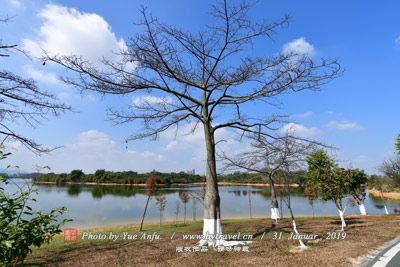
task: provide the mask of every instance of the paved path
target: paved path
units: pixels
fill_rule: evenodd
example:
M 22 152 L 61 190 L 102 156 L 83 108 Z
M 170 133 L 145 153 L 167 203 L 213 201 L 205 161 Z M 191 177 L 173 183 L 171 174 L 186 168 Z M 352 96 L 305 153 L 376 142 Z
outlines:
M 382 250 L 372 259 L 366 264 L 360 266 L 371 267 L 400 267 L 400 242 L 398 237 L 394 242 L 390 243 L 387 247 Z

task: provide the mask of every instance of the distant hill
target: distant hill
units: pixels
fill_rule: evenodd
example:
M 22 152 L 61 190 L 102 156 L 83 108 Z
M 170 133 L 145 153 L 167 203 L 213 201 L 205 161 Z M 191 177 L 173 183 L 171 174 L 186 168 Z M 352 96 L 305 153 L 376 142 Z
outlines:
M 3 175 L 8 177 L 11 178 L 17 178 L 28 179 L 37 177 L 40 174 L 38 173 L 11 173 L 13 174 L 4 173 Z M 2 175 L 1 173 L 0 175 Z

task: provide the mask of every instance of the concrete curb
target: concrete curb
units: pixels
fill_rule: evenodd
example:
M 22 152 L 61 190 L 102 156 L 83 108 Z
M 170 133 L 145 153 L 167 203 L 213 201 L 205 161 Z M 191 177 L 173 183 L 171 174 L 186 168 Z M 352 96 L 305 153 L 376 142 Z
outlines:
M 360 264 L 356 266 L 363 267 L 371 267 L 375 263 L 378 258 L 385 254 L 387 250 L 388 250 L 393 246 L 399 242 L 400 242 L 400 236 L 397 236 L 396 238 L 392 240 L 385 243 L 376 249 L 372 251 L 363 257 Z

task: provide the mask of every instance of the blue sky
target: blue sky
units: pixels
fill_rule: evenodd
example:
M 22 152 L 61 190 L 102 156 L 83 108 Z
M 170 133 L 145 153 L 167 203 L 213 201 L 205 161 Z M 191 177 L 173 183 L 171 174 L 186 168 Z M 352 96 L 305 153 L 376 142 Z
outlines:
M 307 51 L 314 58 L 338 58 L 345 71 L 343 75 L 327 85 L 320 92 L 305 92 L 285 96 L 280 99 L 284 104 L 279 113 L 292 115 L 293 123 L 288 126 L 294 127 L 300 135 L 317 139 L 337 147 L 336 155 L 343 165 L 363 168 L 374 174 L 382 160 L 393 154 L 395 137 L 400 131 L 395 121 L 399 116 L 398 102 L 400 94 L 398 87 L 400 79 L 400 19 L 398 12 L 400 5 L 397 1 L 385 1 L 385 5 L 370 1 L 261 1 L 251 15 L 256 19 L 276 20 L 286 14 L 292 16 L 292 22 L 275 36 L 273 41 L 258 42 L 253 53 L 277 53 L 288 47 Z M 39 158 L 31 154 L 17 144 L 10 144 L 13 153 L 12 162 L 25 170 L 31 170 L 34 164 L 50 165 L 55 172 L 68 171 L 75 168 L 90 172 L 98 168 L 146 171 L 154 169 L 165 171 L 175 171 L 193 169 L 203 174 L 204 156 L 201 132 L 175 139 L 172 132 L 165 133 L 158 142 L 145 141 L 131 142 L 127 148 L 123 142 L 124 138 L 139 129 L 136 125 L 113 126 L 106 118 L 105 108 L 111 106 L 126 106 L 134 100 L 133 96 L 105 98 L 89 93 L 81 95 L 75 90 L 60 84 L 55 77 L 63 72 L 54 66 L 43 67 L 40 63 L 16 55 L 12 61 L 1 59 L 0 65 L 19 73 L 36 79 L 42 88 L 53 92 L 60 100 L 72 105 L 77 112 L 63 115 L 58 118 L 49 118 L 37 129 L 28 128 L 23 125 L 14 125 L 16 129 L 47 145 L 64 145 L 61 149 Z M 111 51 L 121 46 L 140 29 L 132 23 L 140 19 L 138 9 L 143 4 L 162 21 L 194 31 L 209 22 L 208 9 L 212 1 L 155 0 L 151 1 L 62 1 L 0 0 L 0 15 L 15 16 L 7 25 L 0 25 L 0 34 L 3 42 L 16 42 L 35 56 L 38 48 L 57 49 L 81 53 L 93 58 L 101 54 L 112 55 Z M 233 141 L 220 149 L 235 151 L 243 148 L 243 144 Z M 220 138 L 227 138 L 232 134 L 226 131 L 220 133 Z M 67 36 L 67 43 L 56 36 Z

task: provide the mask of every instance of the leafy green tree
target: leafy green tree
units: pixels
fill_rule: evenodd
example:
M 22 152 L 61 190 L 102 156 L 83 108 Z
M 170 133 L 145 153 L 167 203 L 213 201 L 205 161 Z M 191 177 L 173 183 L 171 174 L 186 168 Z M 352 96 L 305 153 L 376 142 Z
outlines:
M 56 178 L 56 184 L 59 185 L 64 185 L 66 183 L 67 179 L 67 174 L 63 173 L 55 176 Z
M 395 144 L 397 153 L 400 155 L 400 133 L 397 137 Z
M 366 211 L 365 208 L 364 203 L 366 196 L 366 185 L 368 177 L 364 171 L 359 169 L 351 169 L 349 170 L 348 171 L 348 176 L 347 185 L 349 193 L 357 204 L 359 208 L 362 215 L 366 215 Z
M 23 262 L 27 255 L 32 252 L 32 246 L 40 247 L 43 243 L 49 243 L 52 239 L 54 235 L 62 232 L 61 227 L 67 220 L 59 221 L 59 215 L 65 214 L 66 208 L 60 208 L 52 209 L 48 214 L 40 210 L 36 211 L 29 205 L 36 200 L 34 195 L 39 193 L 34 189 L 32 184 L 26 184 L 23 188 L 8 178 L 0 177 L 0 266 L 16 266 L 19 262 Z M 4 185 L 14 183 L 16 190 L 12 193 L 6 192 Z M 0 149 L 0 160 L 11 154 L 9 154 Z
M 95 177 L 96 182 L 100 182 L 104 181 L 105 176 L 106 172 L 104 169 L 99 169 L 97 170 L 96 170 L 94 174 L 94 179 Z
M 307 160 L 308 166 L 308 181 L 309 185 L 313 187 L 318 195 L 322 200 L 326 201 L 330 200 L 334 202 L 339 212 L 342 224 L 342 232 L 346 226 L 344 218 L 344 210 L 342 200 L 347 194 L 346 182 L 348 175 L 346 170 L 339 168 L 333 159 L 323 150 L 317 150 L 309 156 Z
M 73 182 L 80 182 L 82 177 L 85 175 L 82 171 L 83 170 L 72 170 L 69 175 L 69 179 Z
M 311 207 L 312 207 L 313 217 L 315 216 L 314 211 L 314 202 L 316 198 L 316 195 L 314 191 L 312 186 L 306 185 L 305 190 L 304 188 L 304 192 L 306 196 Z

